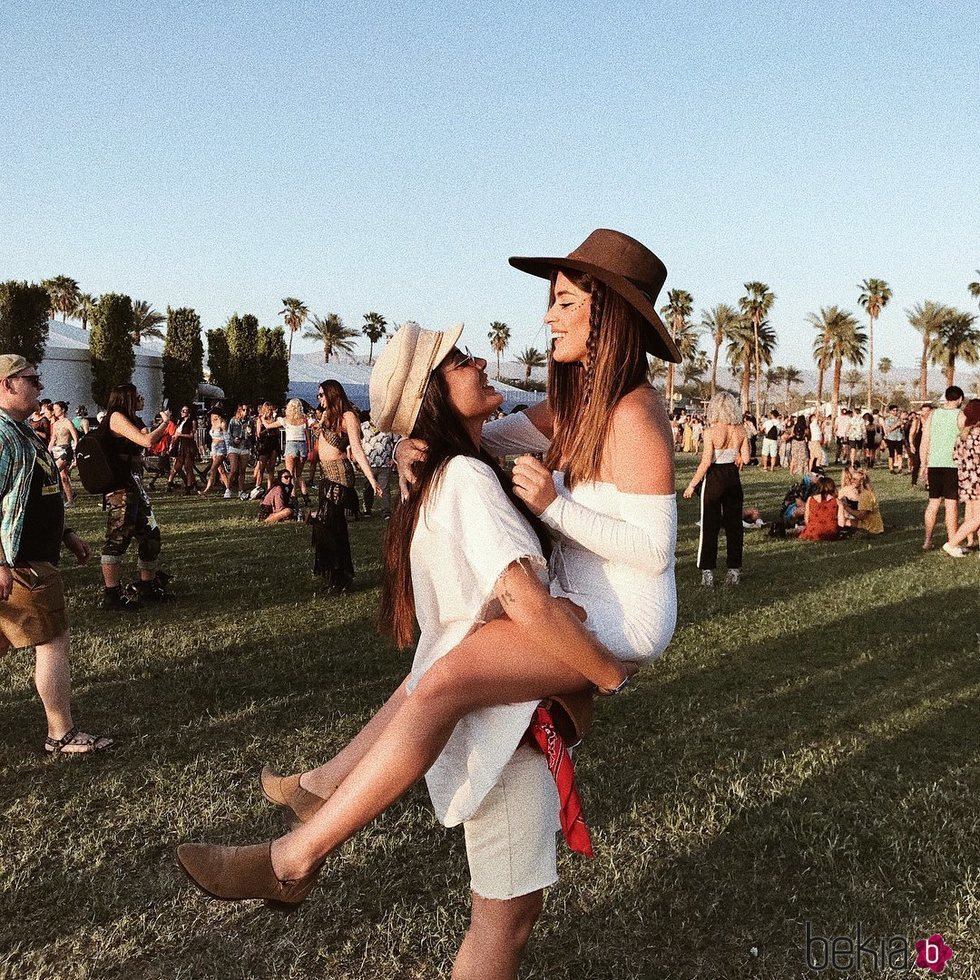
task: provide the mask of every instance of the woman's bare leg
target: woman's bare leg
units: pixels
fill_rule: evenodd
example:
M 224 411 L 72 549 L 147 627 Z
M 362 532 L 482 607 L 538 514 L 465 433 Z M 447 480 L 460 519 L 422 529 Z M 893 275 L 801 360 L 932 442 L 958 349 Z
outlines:
M 364 757 L 377 740 L 408 697 L 406 678 L 384 704 L 349 743 L 329 761 L 316 769 L 305 772 L 300 776 L 300 784 L 302 788 L 324 799 L 328 798 Z
M 310 821 L 272 843 L 272 864 L 280 880 L 293 880 L 307 876 L 333 850 L 393 803 L 429 769 L 447 742 L 458 720 L 473 710 L 487 706 L 535 700 L 553 694 L 585 690 L 591 686 L 583 676 L 564 663 L 541 655 L 511 620 L 501 619 L 484 625 L 430 669 L 400 707 L 360 761 Z
M 453 965 L 452 980 L 516 980 L 523 953 L 543 906 L 543 892 L 539 890 L 529 894 L 506 900 L 485 899 L 473 892 L 471 922 Z

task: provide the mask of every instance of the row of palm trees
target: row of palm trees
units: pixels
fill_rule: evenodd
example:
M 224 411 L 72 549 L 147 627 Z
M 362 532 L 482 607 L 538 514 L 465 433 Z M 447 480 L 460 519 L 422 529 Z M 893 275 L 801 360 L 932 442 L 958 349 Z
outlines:
M 743 410 L 748 410 L 753 376 L 755 380 L 755 413 L 761 417 L 761 392 L 762 366 L 770 367 L 777 339 L 768 319 L 776 296 L 764 282 L 752 281 L 744 284 L 745 292 L 736 307 L 723 303 L 702 312 L 700 324 L 693 321 L 694 300 L 688 290 L 671 289 L 661 310 L 685 364 L 695 362 L 700 355 L 700 336 L 705 333 L 713 344 L 710 391 L 713 396 L 718 386 L 718 368 L 722 346 L 726 346 L 726 359 L 733 372 L 741 372 L 741 398 Z M 831 399 L 835 413 L 838 404 L 844 363 L 859 367 L 867 363 L 867 404 L 871 406 L 874 393 L 874 329 L 881 312 L 893 297 L 886 281 L 870 277 L 859 285 L 858 303 L 868 315 L 868 328 L 866 333 L 852 313 L 837 306 L 824 307 L 806 317 L 817 332 L 812 351 L 818 369 L 817 398 L 822 402 L 826 372 L 832 369 Z M 921 400 L 927 399 L 927 376 L 929 363 L 943 367 L 948 385 L 952 385 L 957 363 L 977 364 L 980 360 L 980 338 L 976 315 L 927 300 L 906 311 L 910 323 L 923 337 L 919 384 Z M 675 367 L 667 366 L 666 394 L 669 405 L 673 403 Z M 967 284 L 972 297 L 980 299 L 980 281 Z M 891 361 L 884 357 L 878 366 L 884 375 L 890 370 Z M 782 368 L 782 372 L 796 372 L 796 368 Z M 800 382 L 795 377 L 787 385 Z M 779 380 L 788 381 L 785 373 Z
M 83 330 L 87 330 L 99 299 L 91 294 L 82 292 L 77 281 L 67 276 L 57 276 L 50 279 L 42 280 L 41 285 L 48 291 L 50 315 L 53 320 L 60 312 L 63 323 L 70 317 L 80 320 Z M 166 321 L 166 315 L 153 308 L 151 304 L 144 300 L 133 300 L 133 322 L 130 339 L 135 347 L 145 338 L 164 339 L 164 333 L 162 328 Z
M 306 323 L 303 338 L 318 340 L 323 346 L 325 363 L 329 363 L 331 356 L 337 352 L 352 353 L 354 348 L 354 338 L 364 334 L 369 340 L 369 364 L 373 364 L 373 346 L 386 336 L 389 324 L 384 316 L 374 311 L 364 314 L 364 322 L 360 331 L 346 326 L 338 313 L 329 313 L 322 317 L 310 314 L 307 305 L 298 298 L 287 297 L 282 300 L 283 308 L 280 312 L 289 335 L 289 355 L 290 359 L 294 334 Z

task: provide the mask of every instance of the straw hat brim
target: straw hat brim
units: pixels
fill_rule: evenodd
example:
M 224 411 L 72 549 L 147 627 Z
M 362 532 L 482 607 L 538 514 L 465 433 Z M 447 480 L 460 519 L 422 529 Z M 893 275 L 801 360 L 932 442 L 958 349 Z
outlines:
M 651 328 L 646 334 L 645 347 L 648 352 L 666 361 L 677 363 L 681 362 L 681 356 L 667 328 L 647 295 L 626 278 L 588 261 L 566 257 L 534 257 L 514 256 L 509 259 L 510 264 L 521 271 L 549 280 L 555 270 L 569 269 L 589 274 L 613 289 L 635 309 Z

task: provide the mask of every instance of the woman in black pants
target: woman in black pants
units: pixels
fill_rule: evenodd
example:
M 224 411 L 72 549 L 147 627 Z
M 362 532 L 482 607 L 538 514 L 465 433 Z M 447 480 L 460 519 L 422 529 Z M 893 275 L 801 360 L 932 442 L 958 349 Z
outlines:
M 743 493 L 738 470 L 750 460 L 748 439 L 744 426 L 739 423 L 739 411 L 734 397 L 722 391 L 712 398 L 707 408 L 707 424 L 702 459 L 690 483 L 683 493 L 684 499 L 690 499 L 701 482 L 701 522 L 697 564 L 702 573 L 702 586 L 714 586 L 714 571 L 717 561 L 719 531 L 724 527 L 726 535 L 727 557 L 726 585 L 737 585 L 740 579 L 744 533 L 742 523 Z

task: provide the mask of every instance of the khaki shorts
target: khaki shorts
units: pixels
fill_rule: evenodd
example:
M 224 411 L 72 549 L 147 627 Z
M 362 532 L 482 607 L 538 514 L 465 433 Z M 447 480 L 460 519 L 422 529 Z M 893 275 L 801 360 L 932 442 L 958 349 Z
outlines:
M 15 566 L 12 570 L 14 582 L 10 598 L 5 602 L 0 602 L 0 652 L 13 648 L 36 646 L 50 642 L 63 634 L 69 625 L 61 575 L 57 567 L 47 562 L 33 562 Z
M 532 893 L 557 882 L 556 833 L 559 828 L 559 804 L 556 786 L 543 753 L 530 746 L 520 746 L 503 771 L 498 782 L 484 799 L 476 813 L 463 823 L 472 890 L 483 898 L 505 900 Z

